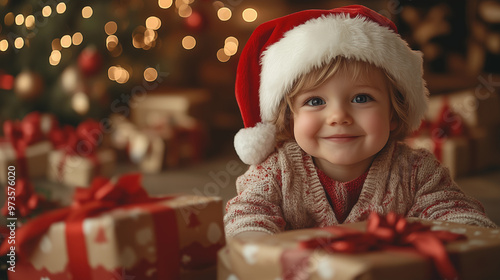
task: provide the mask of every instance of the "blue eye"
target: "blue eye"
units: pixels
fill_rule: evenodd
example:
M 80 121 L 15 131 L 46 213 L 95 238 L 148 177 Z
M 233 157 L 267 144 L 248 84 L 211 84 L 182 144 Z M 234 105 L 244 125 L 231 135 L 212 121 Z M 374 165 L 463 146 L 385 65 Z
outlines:
M 360 95 L 355 96 L 353 100 L 351 101 L 354 103 L 365 103 L 371 101 L 373 101 L 373 97 L 372 99 L 369 95 L 364 94 L 360 94 Z
M 320 98 L 314 97 L 316 98 L 312 98 L 308 100 L 305 104 L 309 106 L 320 106 L 326 104 L 324 100 Z

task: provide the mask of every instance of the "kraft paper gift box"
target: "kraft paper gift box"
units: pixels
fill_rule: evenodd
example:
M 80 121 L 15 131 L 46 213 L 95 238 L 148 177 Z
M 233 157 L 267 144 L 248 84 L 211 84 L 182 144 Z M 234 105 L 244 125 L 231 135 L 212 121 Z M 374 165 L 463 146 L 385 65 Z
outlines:
M 51 224 L 39 237 L 27 242 L 28 253 L 19 254 L 15 272 L 9 274 L 9 280 L 39 279 L 66 280 L 139 279 L 143 280 L 188 279 L 216 279 L 216 252 L 225 245 L 225 241 L 222 217 L 223 213 L 222 200 L 216 197 L 206 197 L 191 195 L 177 195 L 172 197 L 154 198 L 152 202 L 135 203 L 114 207 L 95 216 L 82 218 L 79 222 L 58 221 Z M 124 184 L 128 181 L 137 182 L 137 178 L 123 178 L 116 185 Z M 27 224 L 22 227 L 32 227 L 47 217 L 40 216 L 38 221 L 33 219 L 32 225 Z M 132 199 L 137 198 L 138 194 L 131 192 Z
M 500 123 L 500 98 L 497 92 L 486 91 L 486 89 L 481 90 L 471 89 L 444 95 L 434 95 L 429 98 L 429 108 L 426 114 L 426 119 L 432 122 L 433 121 L 440 117 L 441 110 L 444 105 L 449 106 L 450 112 L 459 115 L 467 127 L 488 126 L 494 125 Z M 455 121 L 455 118 L 450 115 L 449 121 Z
M 92 157 L 88 157 L 70 154 L 64 154 L 66 153 L 64 149 L 60 149 L 51 151 L 48 157 L 47 174 L 48 179 L 53 182 L 58 182 L 71 187 L 82 187 L 90 185 L 93 178 L 97 176 L 101 176 L 108 177 L 112 176 L 115 169 L 116 159 L 115 151 L 111 149 L 99 149 Z
M 452 178 L 468 174 L 472 171 L 471 154 L 473 142 L 464 137 L 453 137 L 441 139 L 434 139 L 428 135 L 419 135 L 421 136 L 410 137 L 405 140 L 408 145 L 413 148 L 423 148 L 433 153 L 442 164 L 449 169 Z
M 147 95 L 141 95 L 131 100 L 131 121 L 140 128 L 154 127 L 167 121 L 172 115 L 179 116 L 189 116 L 201 120 L 207 120 L 212 113 L 209 104 L 211 97 L 210 92 L 204 89 L 172 89 L 148 93 Z
M 0 167 L 2 171 L 0 174 L 0 183 L 4 184 L 7 183 L 8 177 L 8 166 L 15 166 L 15 177 L 19 178 L 22 176 L 26 176 L 30 178 L 40 178 L 46 176 L 46 168 L 48 160 L 48 155 L 52 148 L 52 144 L 48 141 L 40 141 L 42 142 L 35 143 L 28 146 L 25 151 L 25 157 L 20 159 L 16 151 L 10 142 L 0 142 Z M 20 164 L 19 160 L 23 160 L 27 170 L 23 171 Z M 29 174 L 21 174 L 26 171 Z
M 313 229 L 297 230 L 251 239 L 234 239 L 228 240 L 228 245 L 218 253 L 218 280 L 241 280 L 260 279 L 264 280 L 287 279 L 329 280 L 368 279 L 376 280 L 407 279 L 416 280 L 441 279 L 435 270 L 431 261 L 423 255 L 404 248 L 396 248 L 357 253 L 346 253 L 330 252 L 326 249 L 301 249 L 301 243 L 310 240 L 321 240 L 335 235 L 323 229 Z M 465 239 L 451 242 L 444 246 L 453 266 L 458 274 L 458 279 L 472 280 L 487 279 L 500 279 L 500 267 L 498 263 L 500 256 L 500 230 L 477 227 L 439 221 L 424 221 L 416 219 L 407 219 L 411 222 L 421 222 L 430 226 L 433 232 L 441 231 L 465 235 Z M 366 222 L 339 226 L 357 231 L 365 231 Z

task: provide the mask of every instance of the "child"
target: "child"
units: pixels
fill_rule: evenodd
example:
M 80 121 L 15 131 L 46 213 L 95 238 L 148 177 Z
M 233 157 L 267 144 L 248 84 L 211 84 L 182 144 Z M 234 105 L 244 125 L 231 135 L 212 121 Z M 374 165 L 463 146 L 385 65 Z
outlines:
M 479 202 L 463 193 L 451 178 L 447 169 L 440 165 L 433 155 L 423 149 L 413 150 L 399 141 L 418 128 L 426 110 L 428 92 L 422 77 L 422 57 L 420 52 L 412 51 L 397 33 L 396 27 L 390 20 L 363 6 L 355 5 L 326 11 L 316 10 L 303 11 L 264 23 L 255 30 L 242 52 L 236 77 L 236 95 L 245 126 L 235 137 L 235 148 L 242 161 L 251 165 L 248 171 L 237 180 L 238 196 L 229 201 L 226 208 L 225 224 L 227 237 L 278 233 L 286 230 L 325 226 L 362 221 L 373 211 L 383 214 L 391 212 L 406 216 L 491 227 L 497 226 L 487 218 Z

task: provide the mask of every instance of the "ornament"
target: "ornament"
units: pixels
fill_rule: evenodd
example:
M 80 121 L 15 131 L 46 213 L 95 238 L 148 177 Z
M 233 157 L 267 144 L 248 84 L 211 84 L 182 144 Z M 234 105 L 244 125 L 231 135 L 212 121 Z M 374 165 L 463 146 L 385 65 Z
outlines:
M 14 91 L 19 98 L 26 100 L 31 100 L 35 99 L 40 96 L 43 91 L 44 86 L 43 81 L 40 75 L 34 72 L 28 70 L 24 70 L 15 78 L 14 85 Z
M 197 11 L 193 11 L 190 16 L 184 19 L 184 22 L 187 28 L 194 32 L 199 32 L 203 30 L 206 25 L 206 20 L 203 14 Z
M 62 72 L 61 77 L 61 83 L 62 87 L 66 94 L 72 95 L 74 94 L 83 87 L 82 82 L 82 78 L 80 74 L 78 69 L 74 66 L 69 66 Z
M 86 76 L 91 76 L 96 74 L 101 68 L 103 63 L 103 59 L 101 55 L 95 47 L 91 46 L 86 48 L 79 54 L 78 59 L 78 65 L 82 73 Z

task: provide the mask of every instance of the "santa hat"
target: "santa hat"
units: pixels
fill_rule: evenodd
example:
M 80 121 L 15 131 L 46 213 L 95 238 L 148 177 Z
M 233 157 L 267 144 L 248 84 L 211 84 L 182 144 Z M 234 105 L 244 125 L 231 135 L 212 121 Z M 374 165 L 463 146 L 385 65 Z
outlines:
M 408 45 L 399 35 L 393 22 L 381 15 L 363 6 L 354 5 L 328 10 L 308 10 L 288 15 L 262 24 L 254 31 L 242 52 L 237 71 L 235 91 L 245 128 L 240 130 L 235 136 L 234 143 L 236 151 L 242 161 L 247 164 L 260 164 L 275 148 L 275 128 L 271 121 L 276 117 L 279 105 L 298 77 L 328 62 L 338 56 L 368 62 L 387 71 L 395 81 L 398 89 L 405 97 L 410 105 L 408 113 L 410 130 L 417 130 L 427 108 L 427 90 L 423 79 L 422 56 L 420 52 L 411 50 Z

